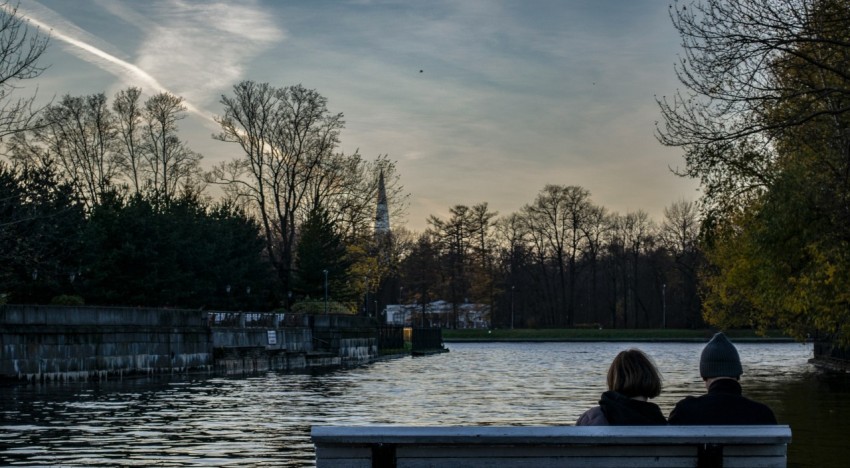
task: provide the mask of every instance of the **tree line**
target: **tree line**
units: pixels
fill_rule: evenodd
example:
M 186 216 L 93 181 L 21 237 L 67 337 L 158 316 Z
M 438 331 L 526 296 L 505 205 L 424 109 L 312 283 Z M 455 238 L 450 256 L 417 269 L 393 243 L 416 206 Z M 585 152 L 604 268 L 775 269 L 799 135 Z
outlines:
M 234 97 L 222 96 L 224 114 L 217 119 L 223 131 L 213 137 L 240 145 L 245 154 L 204 173 L 199 165 L 202 157 L 180 139 L 178 123 L 187 114 L 182 98 L 163 92 L 142 100 L 142 89 L 132 87 L 118 92 L 110 102 L 103 93 L 86 96 L 66 96 L 40 110 L 30 126 L 13 133 L 4 147 L 7 163 L 0 165 L 4 185 L 2 234 L 5 284 L 14 301 L 47 301 L 56 296 L 82 296 L 92 304 L 234 308 L 290 306 L 300 300 L 321 298 L 315 277 L 328 270 L 335 301 L 354 311 L 366 288 L 376 289 L 386 271 L 377 268 L 372 227 L 378 171 L 389 181 L 389 196 L 402 207 L 404 195 L 393 163 L 383 155 L 370 162 L 358 155 L 337 152 L 343 115 L 330 115 L 323 96 L 299 85 L 281 88 L 245 81 L 234 86 Z M 222 185 L 225 194 L 216 201 L 204 193 L 210 185 Z M 373 283 L 348 281 L 360 271 Z
M 453 304 L 453 313 L 443 325 L 455 327 L 460 303 L 478 303 L 490 306 L 492 325 L 499 327 L 698 327 L 702 325 L 696 273 L 703 259 L 698 249 L 699 213 L 696 203 L 685 201 L 675 202 L 665 209 L 663 223 L 657 224 L 643 211 L 622 214 L 614 213 L 593 203 L 588 190 L 577 186 L 546 185 L 534 200 L 515 213 L 499 218 L 484 202 L 473 206 L 459 205 L 452 207 L 447 218 L 429 217 L 427 231 L 409 239 L 399 266 L 401 302 L 423 305 L 439 298 Z

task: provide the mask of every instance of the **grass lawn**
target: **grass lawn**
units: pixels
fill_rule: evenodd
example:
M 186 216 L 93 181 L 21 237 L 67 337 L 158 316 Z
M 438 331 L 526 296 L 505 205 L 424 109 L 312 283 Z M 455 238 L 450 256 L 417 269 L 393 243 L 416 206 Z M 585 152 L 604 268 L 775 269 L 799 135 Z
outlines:
M 531 329 L 465 329 L 461 330 L 443 329 L 442 334 L 444 340 L 449 341 L 668 341 L 707 341 L 716 331 L 708 329 L 699 330 L 685 329 Z M 754 340 L 788 340 L 789 338 L 777 330 L 769 330 L 765 336 L 758 335 L 754 330 L 729 330 L 724 332 L 733 340 L 745 341 Z

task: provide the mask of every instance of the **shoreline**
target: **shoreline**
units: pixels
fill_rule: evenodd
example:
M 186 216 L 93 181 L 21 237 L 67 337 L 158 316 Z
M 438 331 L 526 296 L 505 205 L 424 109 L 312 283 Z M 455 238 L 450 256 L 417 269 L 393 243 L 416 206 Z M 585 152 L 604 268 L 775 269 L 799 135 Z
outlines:
M 609 342 L 621 343 L 625 342 L 648 343 L 707 343 L 717 331 L 710 329 L 665 329 L 661 328 L 647 329 L 608 329 L 586 328 L 539 328 L 537 329 L 442 329 L 442 340 L 447 343 L 458 342 Z M 767 330 L 760 334 L 753 330 L 737 329 L 724 331 L 730 340 L 737 343 L 791 343 L 799 341 L 777 330 Z
M 491 339 L 481 338 L 444 338 L 443 343 L 707 343 L 708 339 L 694 338 L 495 338 Z M 792 338 L 739 338 L 731 341 L 734 343 L 804 343 L 796 341 Z
M 708 342 L 710 338 L 645 338 L 638 337 L 630 338 L 623 337 L 597 338 L 581 338 L 577 337 L 573 338 L 467 338 L 455 337 L 453 338 L 443 338 L 444 343 L 477 343 L 498 342 L 502 343 L 506 342 L 527 343 L 562 342 L 612 342 L 621 343 L 625 342 L 646 343 L 704 343 Z M 735 343 L 800 343 L 792 338 L 777 338 L 769 337 L 767 338 L 739 338 L 731 339 Z

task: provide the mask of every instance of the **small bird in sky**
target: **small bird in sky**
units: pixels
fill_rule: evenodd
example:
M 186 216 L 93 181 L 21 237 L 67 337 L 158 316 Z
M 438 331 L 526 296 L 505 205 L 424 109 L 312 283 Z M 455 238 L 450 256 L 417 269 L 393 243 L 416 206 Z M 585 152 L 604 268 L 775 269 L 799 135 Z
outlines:
M 423 70 L 421 69 L 420 68 L 419 73 L 423 73 Z

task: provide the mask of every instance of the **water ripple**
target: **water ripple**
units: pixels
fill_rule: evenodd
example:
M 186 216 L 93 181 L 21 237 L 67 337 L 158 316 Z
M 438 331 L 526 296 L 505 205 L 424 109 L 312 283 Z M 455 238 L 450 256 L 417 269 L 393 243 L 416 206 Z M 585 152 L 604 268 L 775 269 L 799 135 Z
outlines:
M 167 467 L 230 466 L 314 466 L 313 448 L 309 438 L 310 427 L 315 424 L 466 425 L 547 425 L 572 424 L 584 410 L 595 405 L 605 387 L 605 375 L 609 364 L 618 351 L 638 346 L 655 360 L 664 376 L 664 393 L 656 400 L 666 415 L 680 398 L 705 391 L 696 371 L 701 344 L 524 343 L 484 344 L 450 344 L 450 354 L 382 361 L 366 366 L 318 374 L 271 373 L 243 378 L 148 378 L 113 382 L 35 385 L 0 388 L 3 397 L 0 406 L 0 464 L 20 466 L 163 466 Z M 787 384 L 808 375 L 811 348 L 803 345 L 739 344 L 744 369 L 746 391 L 780 409 L 784 408 Z

